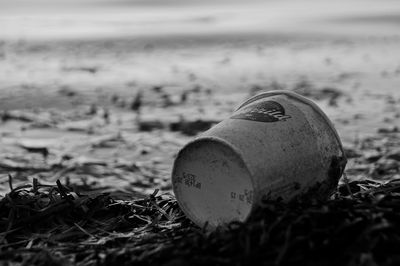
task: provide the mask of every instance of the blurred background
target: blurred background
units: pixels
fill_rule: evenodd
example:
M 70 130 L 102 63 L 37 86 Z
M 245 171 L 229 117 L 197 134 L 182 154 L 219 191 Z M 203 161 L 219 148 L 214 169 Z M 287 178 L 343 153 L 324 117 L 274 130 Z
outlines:
M 400 123 L 400 4 L 398 0 L 281 0 L 251 0 L 247 1 L 227 0 L 67 0 L 0 0 L 0 109 L 2 113 L 0 144 L 2 150 L 1 159 L 4 179 L 11 169 L 39 169 L 52 172 L 51 165 L 68 158 L 78 164 L 106 162 L 110 168 L 87 169 L 83 172 L 91 182 L 104 186 L 90 176 L 105 175 L 116 179 L 114 163 L 141 162 L 158 175 L 164 177 L 164 187 L 168 188 L 170 166 L 177 150 L 191 138 L 228 116 L 243 100 L 259 92 L 277 89 L 293 90 L 315 100 L 333 121 L 345 143 L 352 144 L 362 137 L 386 131 L 397 131 Z M 124 172 L 126 181 L 117 178 L 122 187 L 133 183 L 132 170 Z M 77 180 L 82 174 L 74 173 Z M 43 161 L 43 155 L 51 160 Z
M 82 0 L 59 0 L 55 1 L 45 0 L 38 0 L 34 1 L 22 0 L 11 1 L 1 0 L 1 36 L 6 39 L 18 40 L 23 39 L 37 40 L 78 39 L 162 37 L 183 37 L 210 38 L 216 35 L 223 36 L 235 35 L 238 39 L 242 35 L 264 36 L 273 33 L 302 35 L 303 34 L 349 36 L 394 35 L 398 33 L 398 28 L 400 7 L 397 1 L 393 0 L 376 1 L 368 0 L 333 1 L 321 0 L 304 0 L 300 1 L 288 0 L 281 1 L 271 0 L 251 0 L 246 2 L 235 0 L 199 1 L 195 0 L 186 1 L 172 0 Z

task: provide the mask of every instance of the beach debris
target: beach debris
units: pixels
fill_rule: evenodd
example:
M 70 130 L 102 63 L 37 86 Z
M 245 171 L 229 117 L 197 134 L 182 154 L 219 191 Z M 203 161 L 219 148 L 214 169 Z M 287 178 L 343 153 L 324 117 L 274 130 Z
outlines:
M 33 153 L 38 153 L 40 154 L 46 159 L 50 153 L 49 150 L 49 142 L 45 140 L 31 139 L 24 139 L 19 142 L 19 146 L 24 149 L 28 152 Z
M 293 91 L 307 97 L 317 100 L 328 100 L 328 104 L 331 106 L 337 106 L 337 100 L 345 94 L 340 90 L 334 87 L 321 87 L 319 88 L 317 87 L 307 79 L 301 79 L 301 80 L 294 84 L 293 88 L 292 89 Z
M 380 133 L 385 134 L 396 133 L 400 132 L 399 127 L 397 126 L 390 126 L 386 127 L 383 127 L 379 128 L 377 132 Z
M 69 97 L 73 97 L 77 95 L 78 94 L 76 90 L 72 89 L 70 86 L 64 85 L 63 86 L 62 85 L 58 91 L 59 94 L 65 96 Z
M 61 70 L 66 72 L 77 71 L 86 72 L 92 74 L 96 74 L 100 69 L 100 67 L 98 66 L 63 66 L 61 69 Z
M 165 129 L 169 130 L 173 132 L 179 132 L 185 135 L 192 136 L 196 135 L 200 133 L 209 129 L 213 125 L 220 121 L 206 118 L 197 118 L 193 117 L 189 118 L 186 118 L 182 116 L 175 117 L 171 119 L 160 120 L 160 118 L 152 116 L 145 116 L 147 117 L 142 117 L 138 119 L 138 127 L 140 131 L 148 131 Z
M 346 147 L 345 145 L 344 149 L 346 156 L 348 159 L 353 158 L 358 158 L 362 156 L 362 152 L 357 150 L 356 148 L 348 147 L 348 146 Z
M 201 119 L 187 120 L 183 117 L 180 117 L 178 121 L 169 123 L 169 129 L 172 131 L 178 131 L 182 133 L 183 134 L 190 136 L 194 136 L 209 129 L 210 128 L 214 125 L 218 123 L 220 121 L 209 119 Z
M 142 119 L 142 118 L 138 120 L 138 127 L 139 131 L 150 131 L 162 129 L 165 129 L 166 127 L 165 123 L 161 122 L 159 119 Z
M 48 113 L 36 113 L 30 110 L 9 110 L 7 111 L 2 111 L 0 112 L 0 116 L 2 121 L 5 122 L 9 120 L 15 120 L 23 122 L 30 122 L 39 124 L 43 124 L 50 125 L 54 123 L 51 118 L 51 115 Z
M 400 148 L 396 148 L 398 149 L 395 149 L 389 152 L 386 156 L 386 158 L 398 161 L 399 163 L 400 161 Z
M 93 148 L 107 148 L 114 147 L 119 144 L 124 142 L 125 141 L 121 133 L 120 132 L 113 134 L 105 135 L 98 137 L 94 138 L 90 140 L 92 149 Z
M 347 160 L 339 137 L 330 120 L 315 103 L 291 91 L 277 90 L 259 94 L 246 100 L 229 117 L 191 141 L 180 150 L 175 160 L 172 173 L 172 181 L 174 192 L 186 215 L 197 225 L 202 226 L 207 223 L 212 228 L 234 221 L 244 221 L 250 216 L 253 209 L 258 206 L 262 198 L 275 199 L 280 198 L 287 201 L 305 193 L 314 198 L 328 198 L 336 186 L 344 170 Z M 187 124 L 183 120 L 177 129 L 186 134 L 195 134 L 212 124 L 201 122 Z M 185 127 L 191 130 L 198 129 L 195 131 L 184 131 Z M 306 129 L 305 124 L 312 125 Z M 317 155 L 318 163 L 314 160 Z M 318 147 L 313 144 L 319 143 Z
M 140 112 L 140 108 L 142 107 L 143 96 L 143 92 L 139 90 L 134 97 L 130 105 L 130 109 L 136 112 Z

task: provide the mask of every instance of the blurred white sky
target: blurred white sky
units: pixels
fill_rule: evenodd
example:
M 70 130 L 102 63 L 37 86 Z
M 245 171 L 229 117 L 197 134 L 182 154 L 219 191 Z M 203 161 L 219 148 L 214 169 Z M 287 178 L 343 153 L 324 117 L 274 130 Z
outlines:
M 45 39 L 127 37 L 157 35 L 192 35 L 258 33 L 263 34 L 270 32 L 293 33 L 334 34 L 360 34 L 364 35 L 373 34 L 396 35 L 400 34 L 400 1 L 396 0 L 279 0 L 248 0 L 244 1 L 234 0 L 107 0 L 0 0 L 0 39 Z

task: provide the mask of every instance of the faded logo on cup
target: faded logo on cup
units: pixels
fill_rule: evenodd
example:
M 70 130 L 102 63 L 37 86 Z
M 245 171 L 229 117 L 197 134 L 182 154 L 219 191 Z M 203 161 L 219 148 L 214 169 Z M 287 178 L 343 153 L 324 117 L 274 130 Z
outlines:
M 262 101 L 260 102 L 255 102 L 243 107 L 235 112 L 233 116 L 230 117 L 233 119 L 239 119 L 256 121 L 261 122 L 272 122 L 285 121 L 292 117 L 285 114 L 285 110 L 282 105 L 274 101 Z

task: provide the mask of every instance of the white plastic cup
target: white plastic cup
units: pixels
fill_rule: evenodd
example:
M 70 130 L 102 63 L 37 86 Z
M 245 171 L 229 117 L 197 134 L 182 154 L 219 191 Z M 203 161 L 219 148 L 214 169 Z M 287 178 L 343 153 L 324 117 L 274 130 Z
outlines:
M 314 102 L 293 92 L 287 91 L 271 91 L 254 96 L 246 101 L 235 111 L 231 117 L 222 121 L 183 147 L 178 154 L 173 166 L 172 177 L 173 190 L 180 206 L 189 219 L 198 225 L 203 226 L 207 223 L 211 228 L 234 221 L 245 221 L 263 199 L 276 199 L 281 198 L 286 201 L 312 189 L 316 197 L 327 196 L 335 189 L 345 167 L 346 159 L 339 136 L 328 118 Z

